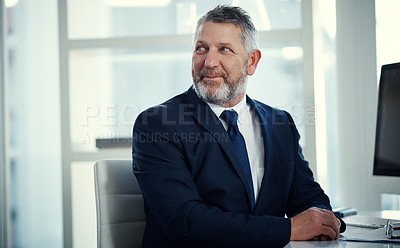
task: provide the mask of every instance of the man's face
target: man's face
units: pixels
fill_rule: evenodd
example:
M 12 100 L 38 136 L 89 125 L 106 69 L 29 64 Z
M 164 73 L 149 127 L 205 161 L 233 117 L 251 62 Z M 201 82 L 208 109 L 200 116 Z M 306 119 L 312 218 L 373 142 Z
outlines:
M 206 22 L 199 30 L 197 39 L 195 42 L 194 51 L 192 59 L 192 75 L 196 91 L 200 98 L 208 102 L 228 107 L 235 105 L 244 97 L 245 93 L 247 78 L 247 67 L 248 57 L 240 37 L 241 31 L 239 27 L 230 23 L 222 23 Z

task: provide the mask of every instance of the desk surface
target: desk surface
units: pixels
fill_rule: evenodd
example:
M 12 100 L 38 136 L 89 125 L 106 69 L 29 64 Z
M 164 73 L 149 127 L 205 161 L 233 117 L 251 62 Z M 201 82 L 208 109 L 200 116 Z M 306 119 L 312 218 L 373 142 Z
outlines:
M 359 242 L 345 241 L 338 239 L 340 240 L 328 241 L 299 241 L 295 242 L 293 241 L 284 247 L 287 248 L 303 248 L 316 247 L 337 248 L 343 248 L 341 247 L 351 248 L 400 248 L 400 244 L 377 243 L 367 242 Z M 399 219 L 400 211 L 362 211 L 358 214 L 363 215 L 375 216 L 379 217 L 393 219 Z M 345 236 L 355 236 L 358 234 L 363 234 L 370 231 L 375 229 L 361 228 L 362 227 L 347 226 L 347 230 L 342 234 Z

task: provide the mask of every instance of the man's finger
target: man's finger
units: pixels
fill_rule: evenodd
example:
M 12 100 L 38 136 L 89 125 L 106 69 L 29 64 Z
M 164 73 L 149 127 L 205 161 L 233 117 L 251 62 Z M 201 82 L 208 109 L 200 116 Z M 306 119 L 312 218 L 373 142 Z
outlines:
M 327 226 L 323 226 L 321 229 L 322 235 L 328 236 L 329 238 L 333 240 L 337 239 L 337 234 L 332 228 Z

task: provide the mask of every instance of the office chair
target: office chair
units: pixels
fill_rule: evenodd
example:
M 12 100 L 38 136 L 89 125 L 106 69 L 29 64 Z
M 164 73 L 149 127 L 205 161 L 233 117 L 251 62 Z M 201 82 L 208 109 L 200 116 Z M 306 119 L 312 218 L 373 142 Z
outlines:
M 141 247 L 145 224 L 144 202 L 142 196 L 141 191 L 132 170 L 132 160 L 102 160 L 95 163 L 94 168 L 95 190 L 97 221 L 97 237 L 98 247 L 104 247 L 108 248 L 115 247 Z

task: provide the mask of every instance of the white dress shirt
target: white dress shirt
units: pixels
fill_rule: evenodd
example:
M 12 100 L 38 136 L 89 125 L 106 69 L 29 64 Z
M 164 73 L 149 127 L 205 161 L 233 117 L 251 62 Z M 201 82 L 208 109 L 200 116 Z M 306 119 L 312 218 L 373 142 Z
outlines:
M 261 131 L 261 127 L 259 124 L 258 118 L 255 112 L 251 110 L 251 106 L 246 102 L 246 95 L 238 104 L 230 108 L 226 108 L 215 104 L 207 103 L 215 114 L 219 117 L 224 110 L 235 110 L 238 114 L 238 126 L 239 130 L 242 134 L 245 140 L 248 155 L 250 164 L 253 184 L 254 189 L 255 199 L 257 202 L 258 195 L 264 174 L 264 165 L 265 161 L 264 142 L 263 135 Z M 226 130 L 227 129 L 227 125 L 224 120 L 220 119 Z

